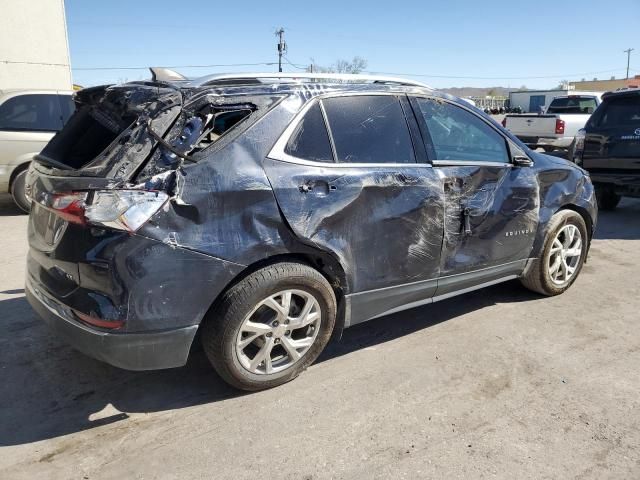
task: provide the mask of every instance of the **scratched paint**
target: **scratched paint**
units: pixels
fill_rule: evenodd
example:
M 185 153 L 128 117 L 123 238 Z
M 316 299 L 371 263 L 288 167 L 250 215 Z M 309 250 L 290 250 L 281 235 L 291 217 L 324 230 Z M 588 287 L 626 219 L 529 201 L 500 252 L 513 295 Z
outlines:
M 267 158 L 272 147 L 303 105 L 320 94 L 377 91 L 426 94 L 424 90 L 388 85 L 366 86 L 291 85 L 186 89 L 132 84 L 119 90 L 128 98 L 124 108 L 138 112 L 139 118 L 114 146 L 86 167 L 70 171 L 36 163 L 28 176 L 35 197 L 74 190 L 129 188 L 167 191 L 172 200 L 133 236 L 98 228 L 68 227 L 55 246 L 31 254 L 30 273 L 46 279 L 54 265 L 76 270 L 77 288 L 70 301 L 83 310 L 110 318 L 127 316 L 127 330 L 134 331 L 198 324 L 217 295 L 247 267 L 280 255 L 305 255 L 328 275 L 339 293 L 354 293 L 450 275 L 538 255 L 547 222 L 558 209 L 569 205 L 595 218 L 594 191 L 581 170 L 567 162 L 529 151 L 508 133 L 504 134 L 534 160 L 533 167 L 496 167 L 412 165 L 338 168 L 328 164 L 299 164 Z M 178 140 L 191 118 L 203 108 L 250 104 L 254 110 L 247 118 L 208 147 L 194 154 Z M 100 103 L 107 90 L 96 89 L 83 97 L 88 104 Z M 428 92 L 437 98 L 457 101 L 451 96 Z M 158 142 L 146 124 L 169 145 Z

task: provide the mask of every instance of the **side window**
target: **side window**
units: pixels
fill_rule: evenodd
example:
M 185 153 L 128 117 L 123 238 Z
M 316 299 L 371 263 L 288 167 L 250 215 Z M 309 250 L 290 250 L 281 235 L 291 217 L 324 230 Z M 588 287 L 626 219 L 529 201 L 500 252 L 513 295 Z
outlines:
M 59 131 L 62 127 L 60 105 L 56 94 L 28 94 L 10 98 L 0 106 L 0 130 L 23 131 Z
M 379 95 L 377 96 L 357 96 L 328 98 L 323 101 L 335 147 L 338 162 L 351 163 L 415 163 L 415 157 L 407 122 L 398 98 L 390 95 Z
M 62 123 L 65 125 L 75 110 L 75 105 L 71 95 L 61 95 L 58 97 L 60 104 L 62 116 Z
M 317 101 L 307 112 L 296 128 L 289 140 L 285 148 L 285 153 L 292 156 L 303 159 L 321 162 L 332 162 L 334 161 L 329 138 L 323 115 L 319 104 Z
M 435 150 L 436 160 L 487 161 L 501 163 L 509 163 L 509 157 L 505 139 L 482 120 L 461 108 L 446 102 L 421 98 L 417 98 L 420 111 L 424 118 Z

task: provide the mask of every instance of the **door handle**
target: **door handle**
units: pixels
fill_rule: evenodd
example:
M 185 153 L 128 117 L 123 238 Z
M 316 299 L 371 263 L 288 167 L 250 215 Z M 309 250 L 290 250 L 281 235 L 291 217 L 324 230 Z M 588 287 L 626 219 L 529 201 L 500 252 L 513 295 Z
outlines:
M 462 212 L 463 218 L 463 226 L 464 232 L 467 236 L 472 234 L 471 225 L 471 220 L 470 218 L 471 216 L 469 207 L 463 206 Z
M 336 185 L 331 184 L 325 180 L 307 180 L 302 184 L 298 186 L 300 192 L 305 194 L 315 190 L 319 196 L 325 195 L 332 191 L 336 191 L 337 189 Z

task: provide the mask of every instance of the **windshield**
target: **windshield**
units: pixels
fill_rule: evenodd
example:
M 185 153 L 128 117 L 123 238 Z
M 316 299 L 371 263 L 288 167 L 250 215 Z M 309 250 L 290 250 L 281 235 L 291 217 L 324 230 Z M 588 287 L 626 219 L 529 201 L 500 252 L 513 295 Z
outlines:
M 591 114 L 597 106 L 595 97 L 564 97 L 560 98 L 557 98 L 552 101 L 547 111 L 550 114 Z

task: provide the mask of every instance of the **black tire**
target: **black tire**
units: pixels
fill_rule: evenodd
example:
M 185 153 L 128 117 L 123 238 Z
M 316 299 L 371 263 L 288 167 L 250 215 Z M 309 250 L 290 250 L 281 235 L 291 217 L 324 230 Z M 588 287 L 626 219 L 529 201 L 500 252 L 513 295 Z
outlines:
M 573 163 L 579 164 L 581 162 L 577 162 L 575 158 L 576 146 L 576 140 L 574 139 L 570 145 L 567 152 L 567 160 Z
M 16 175 L 12 181 L 10 190 L 15 204 L 25 213 L 29 213 L 31 206 L 30 202 L 27 198 L 25 194 L 25 186 L 27 171 L 26 167 Z
M 611 211 L 615 210 L 621 200 L 621 196 L 616 194 L 615 192 L 610 189 L 596 189 L 596 197 L 598 206 L 600 210 L 607 211 Z
M 554 215 L 549 222 L 546 231 L 544 243 L 540 256 L 536 259 L 531 261 L 520 280 L 523 285 L 528 289 L 546 296 L 553 296 L 561 294 L 569 288 L 578 277 L 586 257 L 589 238 L 585 222 L 581 215 L 574 211 L 570 210 L 561 210 Z M 570 224 L 575 225 L 578 229 L 581 235 L 582 243 L 582 250 L 573 276 L 563 285 L 558 285 L 553 282 L 549 273 L 549 264 L 552 246 L 558 232 L 564 227 Z
M 285 383 L 295 378 L 316 360 L 329 341 L 335 324 L 337 308 L 336 297 L 329 283 L 318 271 L 303 263 L 286 262 L 269 265 L 254 272 L 229 289 L 216 303 L 203 322 L 201 339 L 206 355 L 219 375 L 229 384 L 241 390 L 254 391 L 271 388 Z M 287 289 L 302 290 L 314 296 L 320 309 L 321 317 L 319 328 L 314 342 L 298 361 L 284 370 L 270 374 L 265 373 L 257 374 L 250 371 L 242 365 L 236 351 L 236 340 L 244 320 L 260 302 L 270 296 Z

